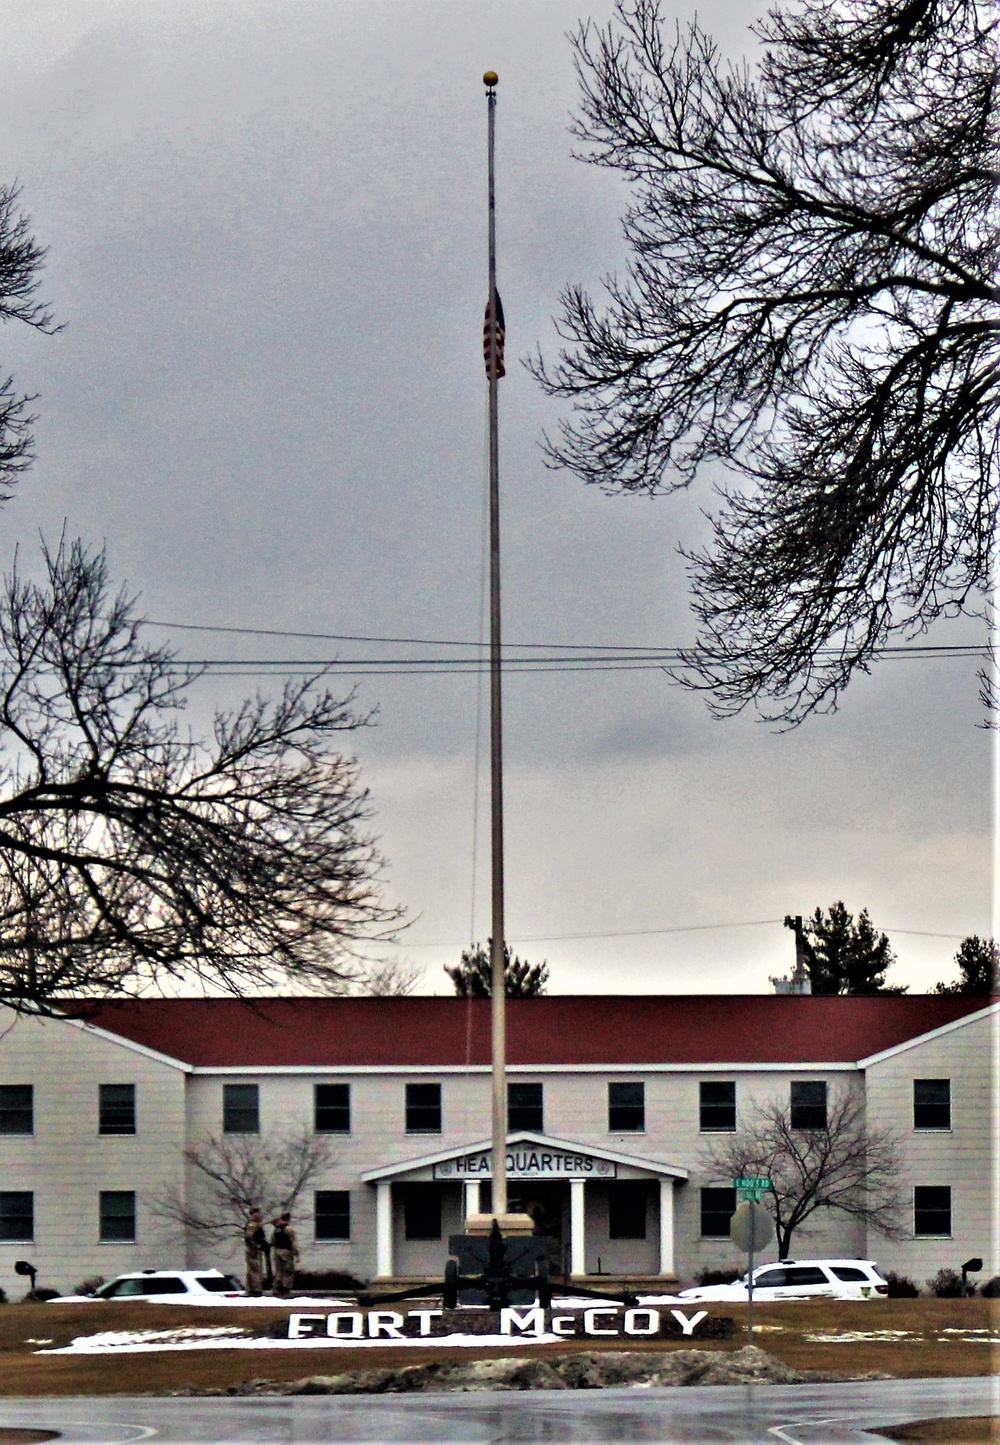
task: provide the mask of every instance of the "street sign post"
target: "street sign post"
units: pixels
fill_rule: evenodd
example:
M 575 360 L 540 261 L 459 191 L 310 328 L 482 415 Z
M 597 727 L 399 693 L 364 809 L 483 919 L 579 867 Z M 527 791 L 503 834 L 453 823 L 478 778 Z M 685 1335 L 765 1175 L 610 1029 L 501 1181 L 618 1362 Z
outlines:
M 774 1236 L 774 1226 L 771 1217 L 761 1204 L 755 1200 L 741 1203 L 731 1218 L 730 1236 L 735 1245 L 748 1254 L 748 1312 L 747 1319 L 748 1343 L 753 1344 L 753 1282 L 754 1254 L 765 1247 Z

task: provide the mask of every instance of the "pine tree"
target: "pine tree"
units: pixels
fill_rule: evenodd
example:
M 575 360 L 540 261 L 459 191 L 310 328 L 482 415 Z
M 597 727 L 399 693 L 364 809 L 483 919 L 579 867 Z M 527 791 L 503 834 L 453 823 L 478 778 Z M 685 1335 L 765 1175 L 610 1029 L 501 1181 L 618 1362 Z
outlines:
M 839 995 L 901 994 L 906 992 L 906 986 L 886 986 L 885 975 L 895 960 L 887 935 L 876 933 L 866 910 L 862 910 L 856 922 L 842 901 L 836 901 L 825 914 L 818 907 L 804 928 L 811 943 L 809 970 L 813 995 Z
M 458 997 L 487 998 L 492 995 L 492 976 L 489 947 L 485 948 L 479 943 L 462 952 L 460 965 L 453 967 L 443 966 L 451 979 Z M 533 965 L 512 955 L 509 946 L 504 946 L 505 996 L 509 998 L 537 997 L 544 994 L 549 975 L 547 963 Z
M 985 939 L 973 934 L 963 940 L 954 960 L 959 970 L 959 978 L 950 984 L 939 982 L 932 991 L 939 994 L 960 995 L 988 995 L 992 992 L 1000 991 L 1000 951 L 994 939 Z

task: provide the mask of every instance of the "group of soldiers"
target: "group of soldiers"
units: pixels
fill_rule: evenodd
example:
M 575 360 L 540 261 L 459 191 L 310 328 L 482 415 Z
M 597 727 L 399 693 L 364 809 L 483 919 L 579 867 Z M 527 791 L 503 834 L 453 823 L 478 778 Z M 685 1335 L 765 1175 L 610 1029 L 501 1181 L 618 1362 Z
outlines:
M 261 1208 L 255 1207 L 250 1210 L 244 1229 L 246 1284 L 247 1293 L 253 1296 L 261 1296 L 265 1288 L 271 1287 L 275 1296 L 286 1297 L 292 1293 L 296 1266 L 299 1256 L 296 1233 L 291 1224 L 291 1215 L 287 1210 L 279 1214 L 271 1221 L 271 1237 L 268 1241 Z

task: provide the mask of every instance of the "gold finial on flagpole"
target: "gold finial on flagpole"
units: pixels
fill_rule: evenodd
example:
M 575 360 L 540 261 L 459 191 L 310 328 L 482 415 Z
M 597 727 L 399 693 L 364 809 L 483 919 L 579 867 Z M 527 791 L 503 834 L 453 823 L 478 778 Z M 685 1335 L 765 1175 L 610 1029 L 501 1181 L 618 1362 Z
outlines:
M 498 76 L 495 71 L 489 70 L 483 74 L 483 83 L 489 88 L 494 88 L 498 83 Z

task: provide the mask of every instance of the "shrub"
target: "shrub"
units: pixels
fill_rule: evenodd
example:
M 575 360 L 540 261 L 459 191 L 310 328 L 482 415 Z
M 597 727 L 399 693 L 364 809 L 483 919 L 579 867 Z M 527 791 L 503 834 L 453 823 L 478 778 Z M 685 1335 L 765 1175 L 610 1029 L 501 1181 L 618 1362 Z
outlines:
M 719 1284 L 729 1284 L 742 1277 L 742 1272 L 736 1269 L 719 1269 L 705 1268 L 696 1274 L 695 1279 L 697 1284 L 703 1286 Z
M 962 1297 L 963 1293 L 961 1273 L 953 1269 L 944 1268 L 938 1271 L 937 1275 L 927 1281 L 932 1293 L 938 1297 L 945 1298 Z
M 297 1270 L 295 1276 L 295 1288 L 297 1292 L 301 1290 L 314 1291 L 330 1291 L 356 1293 L 366 1287 L 362 1282 L 350 1274 L 342 1271 L 315 1271 Z
M 47 1302 L 60 1297 L 60 1291 L 53 1288 L 45 1287 L 38 1287 L 27 1292 L 23 1297 L 22 1302 Z
M 919 1288 L 913 1280 L 906 1276 L 890 1271 L 884 1276 L 888 1285 L 888 1296 L 895 1298 L 914 1298 L 919 1296 Z
M 8 1297 L 5 1291 L 0 1287 L 0 1304 L 6 1304 L 8 1301 Z
M 981 1286 L 980 1292 L 981 1296 L 988 1298 L 1000 1298 L 1000 1275 L 993 1277 Z
M 104 1276 L 98 1275 L 88 1277 L 75 1287 L 74 1293 L 81 1295 L 94 1295 L 97 1291 L 106 1281 Z

